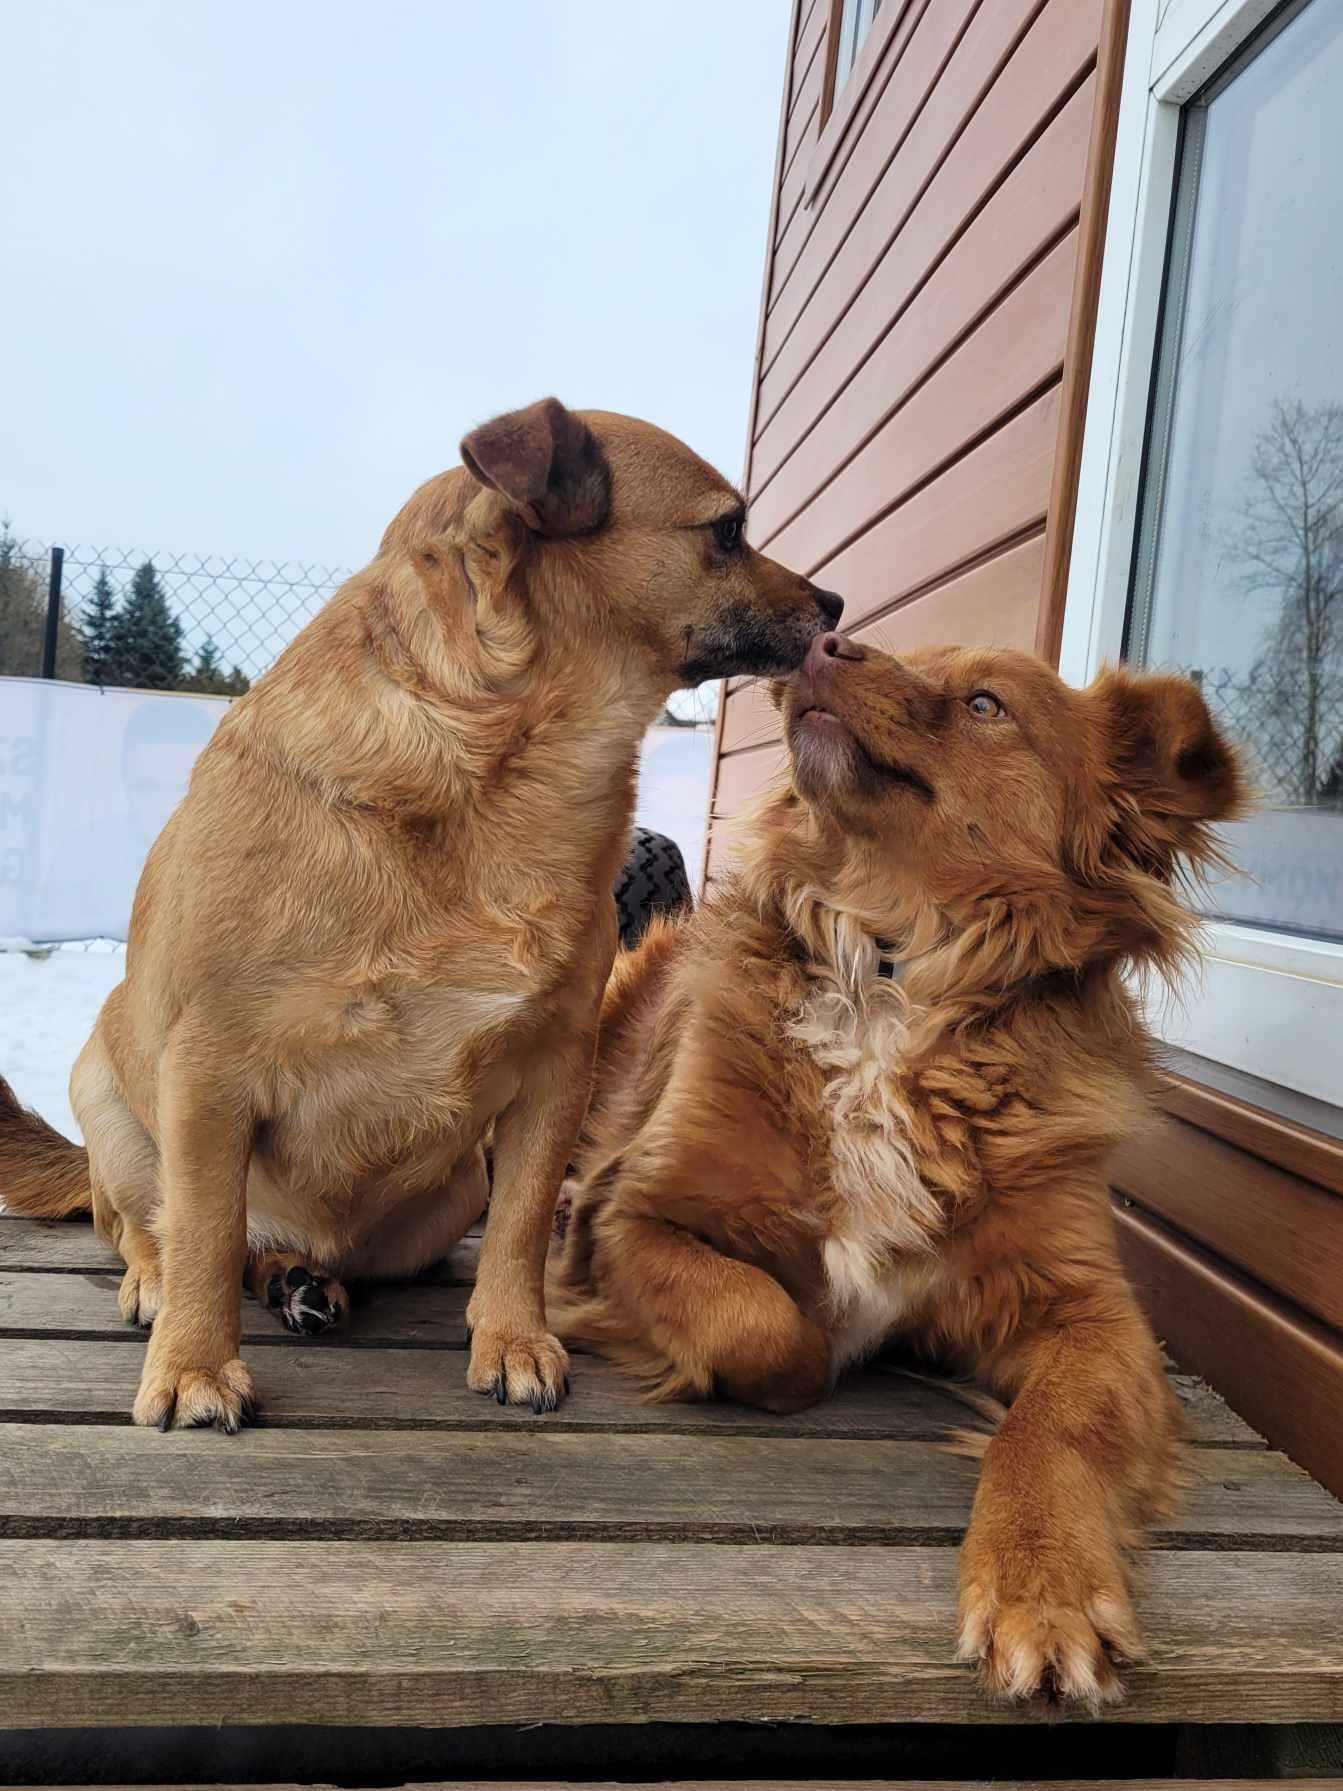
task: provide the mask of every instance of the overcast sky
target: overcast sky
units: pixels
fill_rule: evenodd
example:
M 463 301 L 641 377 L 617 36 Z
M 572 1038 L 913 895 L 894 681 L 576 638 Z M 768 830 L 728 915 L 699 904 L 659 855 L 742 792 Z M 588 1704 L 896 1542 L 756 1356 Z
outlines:
M 404 496 L 424 477 L 454 462 L 463 430 L 488 415 L 553 391 L 569 403 L 638 412 L 683 435 L 734 479 L 741 467 L 788 15 L 787 0 L 276 0 L 44 0 L 5 11 L 5 153 L 0 163 L 5 273 L 0 289 L 5 394 L 0 432 L 0 511 L 19 535 L 48 541 L 362 564 Z

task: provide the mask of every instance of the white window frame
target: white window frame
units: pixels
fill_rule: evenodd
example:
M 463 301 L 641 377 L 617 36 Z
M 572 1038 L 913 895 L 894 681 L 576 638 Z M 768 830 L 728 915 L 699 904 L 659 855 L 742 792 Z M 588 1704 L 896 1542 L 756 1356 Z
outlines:
M 1143 448 L 1175 179 L 1181 108 L 1275 11 L 1279 0 L 1132 0 L 1060 661 L 1064 679 L 1081 685 L 1121 653 L 1143 470 Z M 1205 930 L 1206 960 L 1201 984 L 1154 1014 L 1159 1035 L 1175 1046 L 1343 1107 L 1343 945 L 1217 921 Z

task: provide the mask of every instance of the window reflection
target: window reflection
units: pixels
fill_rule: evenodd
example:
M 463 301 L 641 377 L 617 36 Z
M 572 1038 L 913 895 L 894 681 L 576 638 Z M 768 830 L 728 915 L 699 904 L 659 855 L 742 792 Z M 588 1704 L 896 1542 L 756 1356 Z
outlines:
M 1130 656 L 1189 672 L 1249 754 L 1264 811 L 1228 832 L 1227 847 L 1248 875 L 1218 881 L 1208 906 L 1219 915 L 1317 936 L 1343 938 L 1343 320 L 1343 202 L 1336 175 L 1343 162 L 1343 8 L 1329 0 L 1309 0 L 1186 115 L 1163 330 L 1153 400 L 1129 635 Z

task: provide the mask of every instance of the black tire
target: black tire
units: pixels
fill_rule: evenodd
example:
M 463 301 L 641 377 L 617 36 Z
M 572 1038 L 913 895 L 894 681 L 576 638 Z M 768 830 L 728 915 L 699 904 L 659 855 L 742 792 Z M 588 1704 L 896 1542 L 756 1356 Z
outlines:
M 690 885 L 681 851 L 670 838 L 642 827 L 635 827 L 630 852 L 615 885 L 615 893 L 622 949 L 630 950 L 637 944 L 654 915 L 692 909 L 693 904 Z

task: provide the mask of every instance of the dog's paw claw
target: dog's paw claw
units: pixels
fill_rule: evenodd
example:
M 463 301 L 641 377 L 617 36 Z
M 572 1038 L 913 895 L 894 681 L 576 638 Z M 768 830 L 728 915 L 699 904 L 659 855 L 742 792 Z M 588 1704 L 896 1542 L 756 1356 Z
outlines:
M 144 1330 L 150 1329 L 162 1303 L 162 1282 L 157 1266 L 128 1267 L 123 1277 L 118 1294 L 118 1305 L 121 1316 L 129 1324 Z
M 477 1327 L 471 1350 L 467 1384 L 475 1391 L 494 1397 L 499 1404 L 530 1407 L 536 1416 L 555 1411 L 568 1391 L 568 1355 L 556 1338 L 543 1333 L 534 1337 L 514 1339 Z
M 192 1368 L 177 1370 L 148 1361 L 132 1412 L 134 1423 L 166 1432 L 174 1428 L 216 1427 L 227 1434 L 235 1434 L 256 1410 L 255 1390 L 250 1373 L 240 1359 L 233 1358 L 216 1369 Z
M 1131 1607 L 1123 1593 L 1070 1601 L 1039 1596 L 1002 1602 L 976 1585 L 963 1592 L 959 1659 L 975 1664 L 988 1692 L 1010 1701 L 1034 1701 L 1045 1707 L 1081 1706 L 1095 1712 L 1124 1698 L 1120 1667 L 1142 1654 Z

